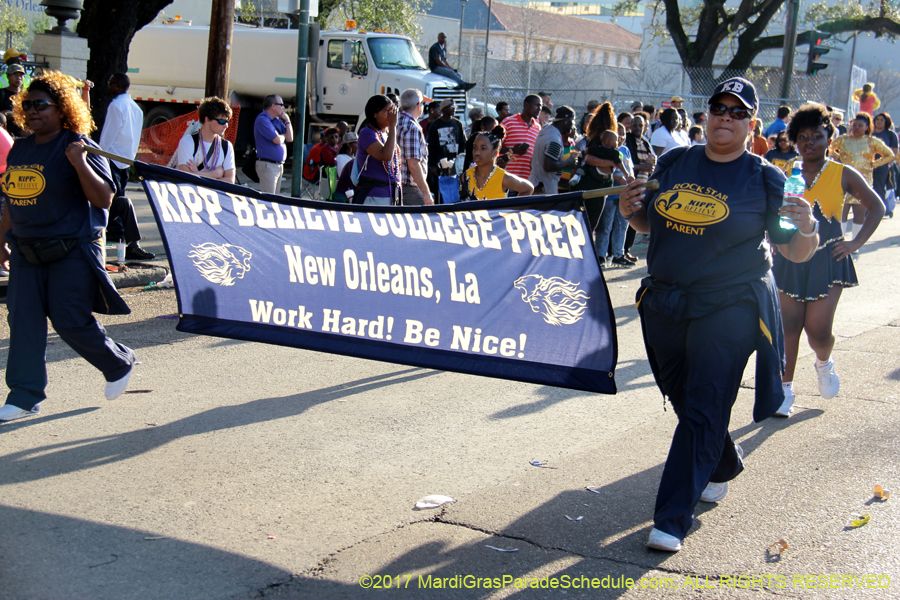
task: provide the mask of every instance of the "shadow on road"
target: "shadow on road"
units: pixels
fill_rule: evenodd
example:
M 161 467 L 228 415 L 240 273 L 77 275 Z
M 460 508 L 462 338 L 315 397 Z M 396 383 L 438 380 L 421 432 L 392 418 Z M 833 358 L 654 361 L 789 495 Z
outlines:
M 155 533 L 0 505 L 0 519 L 4 531 L 0 538 L 0 577 L 3 600 L 47 600 L 62 599 L 121 600 L 125 599 L 162 600 L 199 598 L 222 599 L 248 595 L 261 581 L 276 583 L 289 581 L 291 574 L 270 564 L 242 555 L 199 544 L 173 539 L 159 539 Z
M 58 474 L 72 473 L 132 458 L 179 439 L 202 434 L 297 416 L 316 405 L 334 401 L 387 386 L 419 380 L 440 372 L 413 368 L 361 379 L 346 383 L 284 397 L 259 399 L 238 405 L 217 407 L 161 426 L 118 434 L 70 441 L 17 452 L 0 457 L 0 485 L 15 484 L 45 477 L 42 472 Z M 22 422 L 11 422 L 0 427 L 0 434 L 46 420 L 63 416 L 56 415 L 49 417 L 34 417 Z M 91 411 L 86 409 L 75 413 Z
M 344 552 L 358 554 L 345 557 L 349 565 L 358 564 L 369 548 L 366 543 L 329 557 L 322 570 L 321 577 L 296 577 L 290 582 L 253 597 L 277 600 L 325 599 L 330 600 L 393 596 L 434 600 L 465 598 L 469 600 L 499 597 L 496 590 L 474 589 L 420 589 L 418 574 L 451 580 L 456 577 L 495 578 L 507 573 L 515 577 L 541 577 L 548 574 L 559 579 L 568 576 L 573 579 L 609 577 L 611 585 L 622 577 L 636 581 L 657 569 L 677 580 L 680 588 L 691 568 L 679 568 L 679 556 L 647 550 L 645 546 L 651 524 L 656 492 L 663 465 L 659 464 L 596 489 L 596 494 L 583 489 L 569 489 L 496 532 L 479 529 L 457 519 L 452 508 L 429 522 L 415 524 L 411 527 L 433 527 L 444 524 L 455 529 L 433 531 L 443 539 L 406 546 L 396 531 L 369 541 L 373 546 L 390 545 L 400 555 L 372 573 L 360 573 L 356 576 L 390 576 L 415 574 L 402 589 L 366 589 L 329 578 L 338 569 L 343 569 L 343 580 L 351 567 L 342 566 Z M 769 420 L 760 424 L 749 424 L 732 432 L 748 457 L 775 433 L 822 415 L 822 410 L 804 410 L 788 420 Z M 612 599 L 622 597 L 629 590 L 619 587 L 607 589 L 507 589 L 504 598 L 527 598 Z M 447 541 L 457 537 L 460 525 L 472 536 L 495 536 L 457 545 Z M 697 508 L 694 526 L 688 536 L 703 526 L 703 515 L 717 505 L 700 503 Z M 584 515 L 582 524 L 563 521 L 562 515 Z M 486 548 L 486 544 L 506 549 L 519 548 L 516 553 L 502 553 Z M 654 588 L 654 595 L 678 593 Z M 585 534 L 584 524 L 589 522 L 590 534 Z

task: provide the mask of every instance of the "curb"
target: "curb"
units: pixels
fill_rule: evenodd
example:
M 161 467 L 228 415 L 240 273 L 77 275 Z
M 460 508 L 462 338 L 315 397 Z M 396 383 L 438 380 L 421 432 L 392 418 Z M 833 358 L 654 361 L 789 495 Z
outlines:
M 151 283 L 160 281 L 165 278 L 169 272 L 168 268 L 154 265 L 138 264 L 130 265 L 126 264 L 130 269 L 123 273 L 118 273 L 110 272 L 109 275 L 114 285 L 118 289 L 137 287 L 143 287 Z

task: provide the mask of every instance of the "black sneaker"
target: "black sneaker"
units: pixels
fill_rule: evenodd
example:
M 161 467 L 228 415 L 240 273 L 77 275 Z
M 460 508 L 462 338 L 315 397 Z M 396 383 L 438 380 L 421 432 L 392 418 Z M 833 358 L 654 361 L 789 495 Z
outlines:
M 155 254 L 147 251 L 140 247 L 138 243 L 129 244 L 126 248 L 125 256 L 126 260 L 150 260 L 155 258 Z
M 611 262 L 614 265 L 625 268 L 630 268 L 635 266 L 633 262 L 628 261 L 623 255 L 618 257 L 614 257 Z

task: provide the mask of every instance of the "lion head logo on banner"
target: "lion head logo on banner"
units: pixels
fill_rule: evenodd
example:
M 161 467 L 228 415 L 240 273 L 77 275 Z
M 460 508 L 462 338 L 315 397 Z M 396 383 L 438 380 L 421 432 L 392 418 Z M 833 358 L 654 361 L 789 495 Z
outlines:
M 217 245 L 212 243 L 205 243 L 200 245 L 191 245 L 195 249 L 188 253 L 188 257 L 192 258 L 195 265 L 202 276 L 209 281 L 224 286 L 233 286 L 236 279 L 242 279 L 246 272 L 250 270 L 249 262 L 253 254 L 241 247 L 230 244 Z
M 559 277 L 545 278 L 539 275 L 526 275 L 514 281 L 514 287 L 522 291 L 522 300 L 529 304 L 533 312 L 542 314 L 546 322 L 552 325 L 574 324 L 583 318 L 589 298 L 586 293 L 578 288 L 578 284 L 567 281 Z

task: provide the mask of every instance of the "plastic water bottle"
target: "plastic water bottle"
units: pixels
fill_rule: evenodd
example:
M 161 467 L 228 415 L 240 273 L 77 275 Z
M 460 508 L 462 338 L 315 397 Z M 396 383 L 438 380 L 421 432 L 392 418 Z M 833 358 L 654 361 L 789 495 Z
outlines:
M 792 169 L 792 174 L 786 181 L 784 187 L 784 201 L 782 206 L 787 205 L 786 199 L 794 197 L 802 197 L 806 189 L 806 184 L 802 174 L 802 164 L 795 162 Z M 782 217 L 780 220 L 780 225 L 783 229 L 790 230 L 797 230 L 796 225 L 788 218 Z

